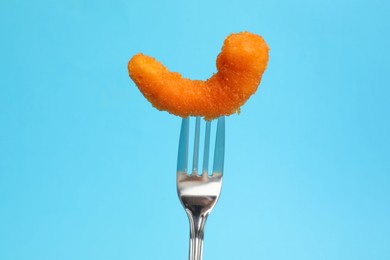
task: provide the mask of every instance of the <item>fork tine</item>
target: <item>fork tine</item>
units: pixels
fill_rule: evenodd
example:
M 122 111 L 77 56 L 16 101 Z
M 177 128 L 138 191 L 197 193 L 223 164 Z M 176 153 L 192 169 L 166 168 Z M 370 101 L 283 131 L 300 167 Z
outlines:
M 218 173 L 223 174 L 224 162 L 225 141 L 225 119 L 223 116 L 218 119 L 217 127 L 214 154 L 213 174 Z
M 202 173 L 204 174 L 208 174 L 209 156 L 210 138 L 210 136 L 211 122 L 209 121 L 206 122 L 205 139 L 204 146 L 203 163 L 203 168 Z
M 189 133 L 189 118 L 183 118 L 182 120 L 180 136 L 179 143 L 178 155 L 177 168 L 177 172 L 183 172 L 187 173 L 188 165 L 188 153 Z
M 198 170 L 198 166 L 199 150 L 199 142 L 200 124 L 200 117 L 196 117 L 195 133 L 194 144 L 193 162 L 192 172 L 193 174 L 197 174 Z

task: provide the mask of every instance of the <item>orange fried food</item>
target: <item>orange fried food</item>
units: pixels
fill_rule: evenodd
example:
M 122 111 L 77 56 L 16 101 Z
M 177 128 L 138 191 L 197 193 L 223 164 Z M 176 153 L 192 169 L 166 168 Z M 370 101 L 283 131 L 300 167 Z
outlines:
M 178 72 L 171 72 L 163 65 L 153 58 L 140 53 L 132 57 L 128 64 L 129 75 L 143 94 L 152 104 L 156 108 L 160 110 L 164 110 L 181 117 L 194 116 L 200 116 L 208 120 L 224 115 L 230 115 L 236 112 L 239 112 L 240 108 L 258 88 L 264 71 L 267 65 L 269 48 L 261 36 L 247 32 L 240 32 L 242 33 L 232 34 L 227 37 L 224 42 L 221 53 L 217 57 L 217 72 L 212 77 L 205 81 L 199 80 L 192 80 L 182 77 Z

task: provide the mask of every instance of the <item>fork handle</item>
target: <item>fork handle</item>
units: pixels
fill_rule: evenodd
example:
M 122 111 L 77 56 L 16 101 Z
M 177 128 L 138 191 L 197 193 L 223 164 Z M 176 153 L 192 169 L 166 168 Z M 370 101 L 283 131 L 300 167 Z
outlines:
M 204 215 L 205 214 L 195 215 L 190 211 L 186 211 L 189 219 L 190 225 L 190 243 L 189 260 L 202 260 L 203 250 L 204 228 L 207 218 L 208 214 Z

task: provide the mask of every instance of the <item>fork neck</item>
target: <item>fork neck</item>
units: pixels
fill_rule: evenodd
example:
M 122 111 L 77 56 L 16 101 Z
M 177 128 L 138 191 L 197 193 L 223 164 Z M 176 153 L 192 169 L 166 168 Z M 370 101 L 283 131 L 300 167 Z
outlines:
M 203 250 L 204 229 L 205 225 L 209 212 L 204 213 L 202 212 L 195 212 L 188 210 L 186 210 L 189 219 L 190 225 L 190 245 L 189 260 L 202 260 Z

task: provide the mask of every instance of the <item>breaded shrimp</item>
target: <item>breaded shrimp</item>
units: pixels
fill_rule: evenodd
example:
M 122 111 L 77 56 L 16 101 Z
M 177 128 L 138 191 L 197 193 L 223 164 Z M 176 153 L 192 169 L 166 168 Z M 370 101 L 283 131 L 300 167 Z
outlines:
M 269 48 L 261 36 L 247 32 L 240 32 L 242 33 L 232 34 L 227 37 L 224 42 L 221 53 L 217 56 L 217 70 L 219 71 L 206 81 L 198 80 L 192 80 L 182 77 L 178 72 L 171 72 L 163 65 L 153 58 L 140 53 L 132 57 L 128 64 L 129 75 L 142 93 L 152 104 L 157 109 L 166 111 L 180 117 L 197 116 L 204 117 L 207 121 L 223 115 L 230 115 L 239 111 L 241 107 L 257 89 L 267 65 Z

